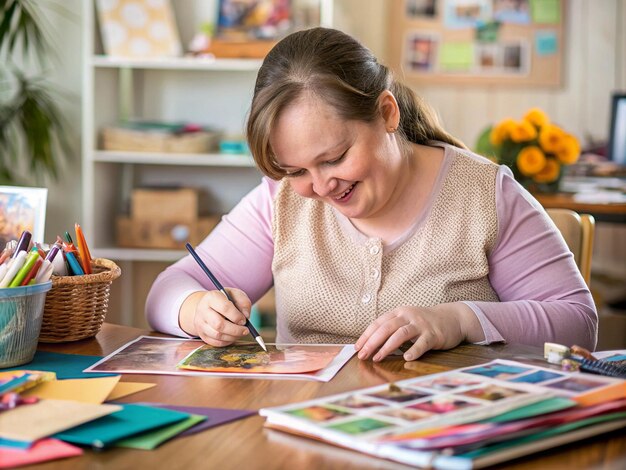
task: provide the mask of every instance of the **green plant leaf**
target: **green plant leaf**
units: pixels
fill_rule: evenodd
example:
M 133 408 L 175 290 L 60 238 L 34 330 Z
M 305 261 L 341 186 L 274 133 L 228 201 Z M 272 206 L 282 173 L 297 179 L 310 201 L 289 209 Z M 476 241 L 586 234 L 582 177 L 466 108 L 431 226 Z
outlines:
M 499 154 L 498 150 L 500 150 L 492 144 L 490 140 L 490 134 L 492 130 L 493 126 L 489 126 L 480 134 L 477 140 L 475 147 L 475 152 L 488 158 L 492 158 L 497 159 Z
M 46 22 L 41 10 L 42 6 L 58 13 L 68 13 L 62 6 L 46 0 L 0 0 L 0 61 L 4 64 L 0 73 L 0 146 L 1 151 L 0 172 L 0 182 L 16 182 L 20 180 L 20 173 L 27 169 L 39 183 L 45 176 L 58 177 L 60 159 L 72 153 L 65 131 L 66 125 L 57 103 L 60 95 L 40 76 L 42 66 L 53 51 L 50 45 L 50 38 L 45 32 Z M 17 53 L 21 54 L 21 60 L 12 61 Z M 28 70 L 33 76 L 27 78 L 24 70 Z
M 3 13 L 3 18 L 0 24 L 0 49 L 6 57 L 11 57 L 20 49 L 23 58 L 29 58 L 32 52 L 39 59 L 40 63 L 44 63 L 46 54 L 49 52 L 48 42 L 43 32 L 42 24 L 45 24 L 38 12 L 36 3 L 31 0 L 0 0 L 0 9 Z

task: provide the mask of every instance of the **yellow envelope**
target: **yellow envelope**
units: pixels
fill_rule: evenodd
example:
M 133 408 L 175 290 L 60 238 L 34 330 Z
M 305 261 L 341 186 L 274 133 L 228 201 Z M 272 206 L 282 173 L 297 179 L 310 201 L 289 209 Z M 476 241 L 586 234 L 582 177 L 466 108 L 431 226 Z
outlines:
M 103 403 L 114 389 L 120 380 L 120 376 L 112 376 L 110 377 L 103 377 L 83 379 L 75 379 L 55 380 L 42 383 L 22 394 L 24 396 L 34 396 L 43 399 L 70 400 L 84 403 L 99 404 Z
M 156 384 L 148 383 L 119 382 L 115 386 L 106 399 L 106 401 L 113 401 L 131 394 L 139 392 L 156 386 Z
M 0 413 L 0 438 L 30 442 L 82 424 L 112 413 L 121 410 L 121 406 L 108 404 L 98 405 L 62 400 L 41 400 L 35 404 L 21 405 L 16 408 Z

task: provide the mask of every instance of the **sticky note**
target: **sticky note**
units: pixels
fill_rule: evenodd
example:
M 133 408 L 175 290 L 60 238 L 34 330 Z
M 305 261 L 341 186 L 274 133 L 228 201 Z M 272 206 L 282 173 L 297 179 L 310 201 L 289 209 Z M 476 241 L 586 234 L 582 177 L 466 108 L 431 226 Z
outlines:
M 448 70 L 462 71 L 470 69 L 474 62 L 474 44 L 470 42 L 446 42 L 441 44 L 440 53 L 440 65 L 443 69 Z
M 534 23 L 551 24 L 560 24 L 561 20 L 561 0 L 531 0 L 530 7 L 531 5 L 531 16 Z
M 556 32 L 552 31 L 537 31 L 535 34 L 535 45 L 536 53 L 541 56 L 552 55 L 557 53 L 558 47 L 557 37 Z

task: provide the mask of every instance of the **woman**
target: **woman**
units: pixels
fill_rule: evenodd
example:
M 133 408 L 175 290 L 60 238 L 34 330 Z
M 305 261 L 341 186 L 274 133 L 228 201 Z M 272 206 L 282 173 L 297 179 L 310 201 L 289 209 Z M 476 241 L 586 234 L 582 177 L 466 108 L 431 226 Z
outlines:
M 253 303 L 274 284 L 276 294 L 278 342 L 325 343 L 355 343 L 359 358 L 379 361 L 407 341 L 413 343 L 403 356 L 409 362 L 431 349 L 449 349 L 465 341 L 482 344 L 503 341 L 540 345 L 547 341 L 595 347 L 597 332 L 597 314 L 590 294 L 560 234 L 538 203 L 514 180 L 510 171 L 468 151 L 462 143 L 443 130 L 430 110 L 361 44 L 342 32 L 321 27 L 292 34 L 277 44 L 265 59 L 258 75 L 247 126 L 248 142 L 258 167 L 266 176 L 261 184 L 243 199 L 198 248 L 199 253 L 230 292 L 235 306 L 214 288 L 189 256 L 170 267 L 157 278 L 147 300 L 147 317 L 153 328 L 172 334 L 198 336 L 214 346 L 224 346 L 249 333 L 243 325 Z

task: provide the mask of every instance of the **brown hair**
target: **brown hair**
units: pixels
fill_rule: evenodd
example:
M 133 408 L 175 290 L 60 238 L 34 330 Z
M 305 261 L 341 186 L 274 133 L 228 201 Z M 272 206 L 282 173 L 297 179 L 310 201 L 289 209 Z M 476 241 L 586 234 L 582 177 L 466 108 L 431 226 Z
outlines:
M 464 144 L 446 132 L 439 123 L 435 113 L 405 85 L 394 79 L 393 75 L 387 67 L 379 63 L 371 51 L 349 35 L 337 30 L 319 27 L 294 33 L 281 40 L 265 58 L 257 76 L 250 112 L 247 123 L 247 140 L 256 163 L 263 173 L 273 179 L 280 179 L 285 175 L 278 165 L 270 145 L 270 133 L 282 111 L 306 92 L 315 94 L 333 107 L 342 119 L 372 122 L 380 115 L 378 99 L 383 90 L 389 90 L 396 98 L 400 111 L 399 136 L 404 143 L 424 144 L 433 140 L 442 141 L 465 149 Z

